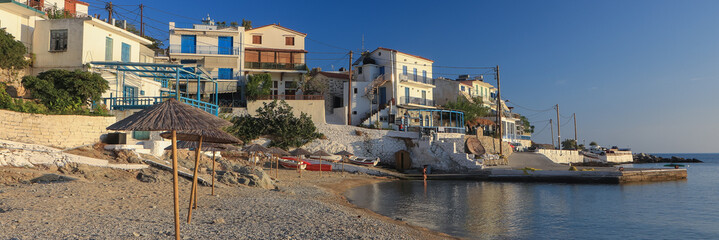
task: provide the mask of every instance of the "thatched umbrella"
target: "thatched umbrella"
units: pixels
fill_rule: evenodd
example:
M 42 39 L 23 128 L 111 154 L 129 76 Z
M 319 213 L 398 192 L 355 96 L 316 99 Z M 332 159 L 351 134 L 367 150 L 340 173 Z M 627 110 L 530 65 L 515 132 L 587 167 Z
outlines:
M 225 131 L 217 129 L 212 129 L 208 130 L 199 130 L 181 131 L 176 134 L 178 140 L 197 142 L 199 147 L 195 147 L 195 162 L 192 187 L 191 189 L 190 204 L 188 208 L 188 217 L 187 222 L 191 223 L 192 209 L 197 207 L 197 190 L 198 186 L 197 183 L 200 154 L 201 149 L 203 149 L 203 142 L 226 144 L 231 143 L 239 143 L 243 142 Z M 159 134 L 164 138 L 170 137 L 171 133 L 166 132 Z
M 285 156 L 290 155 L 290 153 L 284 150 L 277 147 L 271 147 L 268 153 L 275 155 L 275 157 L 278 159 L 275 159 L 275 175 L 276 180 L 278 178 L 279 160 L 279 156 Z
M 320 176 L 322 176 L 322 157 L 332 156 L 333 155 L 323 150 L 318 150 L 311 154 L 314 156 L 319 156 L 320 158 L 319 157 L 320 169 L 319 167 L 320 172 Z
M 261 145 L 257 144 L 253 144 L 249 146 L 244 148 L 243 151 L 255 154 L 259 152 L 260 153 L 266 153 L 270 151 L 269 149 Z M 253 162 L 256 166 L 256 162 L 254 160 Z
M 173 148 L 172 147 L 173 183 L 174 213 L 175 227 L 175 236 L 177 240 L 180 240 L 179 203 L 178 174 L 177 164 L 176 131 L 181 130 L 213 129 L 231 125 L 231 123 L 199 109 L 183 103 L 171 98 L 161 103 L 140 111 L 106 128 L 110 130 L 137 131 L 171 131 Z
M 298 148 L 290 152 L 290 154 L 293 156 L 298 156 L 300 159 L 300 166 L 302 163 L 302 156 L 304 156 L 311 155 L 312 153 L 302 148 Z M 301 167 L 298 167 L 299 172 L 301 178 L 302 169 Z
M 345 150 L 335 153 L 335 155 L 341 155 L 342 157 L 342 169 L 344 175 L 344 166 L 345 158 L 354 155 L 354 154 Z
M 215 172 L 216 160 L 216 151 L 236 151 L 240 149 L 230 144 L 208 143 L 203 143 L 201 151 L 213 151 L 212 162 L 212 190 L 211 194 L 214 196 L 215 182 L 215 178 L 216 170 Z M 198 142 L 190 141 L 178 141 L 178 148 L 183 148 L 193 149 L 198 146 Z M 164 149 L 167 150 L 171 150 L 171 146 Z

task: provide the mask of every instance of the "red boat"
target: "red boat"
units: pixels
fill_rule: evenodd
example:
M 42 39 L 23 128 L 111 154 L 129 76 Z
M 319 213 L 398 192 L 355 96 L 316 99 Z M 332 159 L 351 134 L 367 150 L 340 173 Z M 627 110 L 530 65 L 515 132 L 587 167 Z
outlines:
M 303 168 L 303 169 L 311 171 L 323 171 L 332 171 L 332 165 L 326 164 L 311 163 L 303 160 L 298 160 L 298 158 L 292 157 L 282 157 L 280 160 L 280 164 L 284 167 L 296 169 L 299 162 L 301 162 L 307 167 Z
M 313 171 L 332 171 L 332 165 L 326 164 L 309 164 L 311 165 L 307 165 L 306 170 Z
M 297 169 L 298 167 L 301 169 L 306 169 L 310 164 L 310 163 L 303 161 L 298 160 L 295 158 L 284 157 L 280 159 L 279 158 L 279 162 L 283 167 L 291 169 Z

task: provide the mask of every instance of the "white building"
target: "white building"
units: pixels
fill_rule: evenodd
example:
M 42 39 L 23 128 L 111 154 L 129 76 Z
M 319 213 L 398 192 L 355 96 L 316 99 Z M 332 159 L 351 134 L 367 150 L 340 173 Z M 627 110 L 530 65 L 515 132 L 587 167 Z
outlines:
M 75 17 L 83 17 L 88 16 L 88 11 L 89 5 L 88 3 L 76 0 L 28 0 L 24 1 L 19 1 L 31 7 L 48 13 L 52 13 L 58 11 L 70 16 Z
M 44 12 L 30 7 L 26 5 L 13 0 L 0 0 L 0 29 L 4 29 L 8 33 L 14 36 L 16 40 L 21 41 L 26 47 L 29 53 L 32 48 L 33 35 L 36 21 L 46 19 L 48 19 Z
M 279 99 L 283 99 L 287 95 L 295 95 L 299 89 L 299 83 L 302 79 L 303 75 L 308 70 L 306 65 L 305 58 L 307 52 L 305 49 L 305 38 L 307 34 L 284 27 L 277 24 L 271 24 L 247 30 L 246 29 L 244 37 L 246 45 L 244 51 L 244 76 L 262 73 L 269 73 L 272 77 L 272 98 Z
M 460 97 L 464 98 L 471 102 L 473 101 L 471 94 L 473 92 L 473 88 L 470 83 L 440 77 L 440 78 L 435 79 L 435 83 L 436 87 L 434 93 L 434 98 L 436 106 L 443 106 L 450 102 L 457 101 L 457 98 Z
M 353 92 L 351 102 L 352 125 L 362 124 L 367 125 L 380 123 L 384 127 L 393 127 L 400 120 L 395 116 L 404 116 L 407 109 L 435 109 L 433 97 L 435 85 L 432 76 L 432 60 L 422 57 L 405 53 L 392 49 L 380 47 L 373 51 L 363 54 L 354 64 L 354 72 Z M 423 120 L 413 116 L 413 121 L 419 123 Z
M 220 98 L 230 99 L 237 98 L 238 100 L 242 98 L 238 92 L 238 82 L 242 79 L 244 47 L 244 28 L 235 26 L 220 26 L 208 17 L 199 24 L 193 24 L 191 28 L 178 28 L 174 22 L 169 23 L 170 32 L 169 37 L 170 46 L 169 53 L 172 60 L 189 67 L 201 67 L 207 71 L 211 77 L 218 79 L 218 93 L 222 95 Z M 202 90 L 203 93 L 214 93 L 213 85 L 206 85 Z M 196 84 L 191 84 L 187 87 L 189 92 L 195 92 Z

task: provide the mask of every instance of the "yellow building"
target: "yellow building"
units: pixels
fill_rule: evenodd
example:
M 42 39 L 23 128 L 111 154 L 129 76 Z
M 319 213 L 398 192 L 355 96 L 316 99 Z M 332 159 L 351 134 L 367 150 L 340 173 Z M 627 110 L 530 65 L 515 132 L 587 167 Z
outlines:
M 244 38 L 245 45 L 244 50 L 244 76 L 261 73 L 267 73 L 272 76 L 273 84 L 271 88 L 273 97 L 282 99 L 287 95 L 296 95 L 302 75 L 307 72 L 307 68 L 305 58 L 307 52 L 305 49 L 305 38 L 307 34 L 284 27 L 277 24 L 270 24 L 245 31 Z

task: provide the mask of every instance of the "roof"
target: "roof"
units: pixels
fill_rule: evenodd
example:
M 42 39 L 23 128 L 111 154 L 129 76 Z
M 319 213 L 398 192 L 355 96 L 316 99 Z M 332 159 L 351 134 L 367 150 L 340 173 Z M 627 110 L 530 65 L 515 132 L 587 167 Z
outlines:
M 307 53 L 307 51 L 302 49 L 287 49 L 269 48 L 252 48 L 246 47 L 245 50 L 258 51 L 266 51 L 285 52 L 303 53 Z
M 460 84 L 466 85 L 471 87 L 473 85 L 469 82 L 465 81 L 459 81 Z
M 348 79 L 349 79 L 349 74 L 346 72 L 328 72 L 322 71 L 317 74 L 321 74 L 327 77 L 333 78 Z
M 377 50 L 384 50 L 389 51 L 402 53 L 408 55 L 422 59 L 432 62 L 434 62 L 434 61 L 427 58 L 426 58 L 419 56 L 411 54 L 410 54 L 396 50 L 382 47 L 378 47 Z
M 18 11 L 19 12 L 28 16 L 39 16 L 44 18 L 47 19 L 44 12 L 31 7 L 23 3 L 13 0 L 0 0 L 0 4 L 5 3 L 7 3 L 14 4 L 6 7 L 12 8 L 10 10 Z
M 300 35 L 306 36 L 308 34 L 300 32 L 295 30 L 284 27 L 277 24 L 271 24 L 262 26 L 259 27 L 250 29 L 245 32 L 253 31 L 258 29 L 267 27 L 272 26 L 274 26 L 282 29 L 288 31 L 296 33 Z

